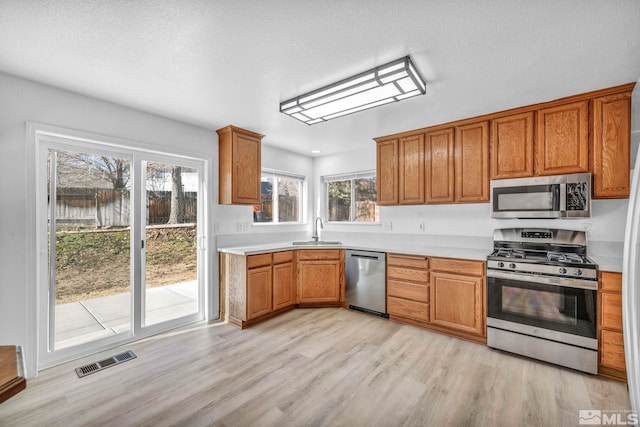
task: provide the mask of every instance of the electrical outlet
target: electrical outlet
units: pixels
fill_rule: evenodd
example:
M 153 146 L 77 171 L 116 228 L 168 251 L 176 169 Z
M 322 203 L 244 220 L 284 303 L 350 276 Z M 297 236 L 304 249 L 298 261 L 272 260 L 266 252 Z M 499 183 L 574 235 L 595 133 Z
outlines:
M 392 222 L 390 221 L 386 221 L 385 223 L 384 221 L 383 227 L 384 231 L 392 231 Z
M 248 222 L 244 222 L 242 225 L 242 231 L 244 232 L 248 232 L 249 230 L 249 224 Z
M 423 220 L 419 220 L 418 223 L 418 229 L 420 232 L 424 232 L 425 230 L 425 222 Z
M 213 226 L 214 232 L 214 233 L 219 234 L 221 231 L 221 226 L 219 222 L 214 222 Z
M 242 232 L 243 228 L 242 224 L 241 222 L 237 222 L 236 225 L 236 231 L 238 232 Z

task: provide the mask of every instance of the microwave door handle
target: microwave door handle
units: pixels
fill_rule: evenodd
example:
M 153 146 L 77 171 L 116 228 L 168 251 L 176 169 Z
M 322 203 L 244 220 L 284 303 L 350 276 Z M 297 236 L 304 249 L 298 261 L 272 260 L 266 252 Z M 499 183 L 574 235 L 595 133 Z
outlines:
M 560 184 L 559 185 L 559 205 L 558 209 L 562 216 L 566 216 L 566 183 L 562 183 Z

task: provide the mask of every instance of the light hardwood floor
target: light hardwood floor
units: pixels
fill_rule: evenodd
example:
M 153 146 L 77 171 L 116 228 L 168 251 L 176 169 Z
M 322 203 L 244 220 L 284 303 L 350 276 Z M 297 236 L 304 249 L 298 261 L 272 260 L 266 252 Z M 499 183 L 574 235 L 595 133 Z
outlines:
M 246 330 L 241 330 L 226 324 L 201 324 L 175 331 L 43 371 L 37 379 L 30 380 L 26 390 L 0 405 L 0 426 L 11 426 L 258 426 L 577 426 L 579 409 L 625 410 L 629 408 L 626 384 L 492 350 L 484 346 L 340 308 L 317 309 L 297 309 Z M 121 365 L 78 379 L 73 369 L 128 349 L 133 350 L 138 357 Z

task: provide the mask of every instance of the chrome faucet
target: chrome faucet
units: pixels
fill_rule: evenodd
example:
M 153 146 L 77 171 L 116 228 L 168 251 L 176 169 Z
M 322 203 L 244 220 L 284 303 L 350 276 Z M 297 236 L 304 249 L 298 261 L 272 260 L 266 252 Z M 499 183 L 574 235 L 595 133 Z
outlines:
M 320 229 L 323 229 L 323 224 L 321 219 L 322 218 L 318 216 L 315 220 L 314 223 L 312 239 L 317 242 L 318 241 L 319 241 L 318 229 L 317 226 L 319 220 L 320 222 Z

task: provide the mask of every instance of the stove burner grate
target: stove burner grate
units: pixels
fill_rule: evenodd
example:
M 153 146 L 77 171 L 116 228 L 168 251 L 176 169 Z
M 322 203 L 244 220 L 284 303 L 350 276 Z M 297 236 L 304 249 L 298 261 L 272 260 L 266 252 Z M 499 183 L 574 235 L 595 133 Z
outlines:
M 572 253 L 560 252 L 547 252 L 547 260 L 550 261 L 562 262 L 571 263 L 584 263 L 584 261 L 580 255 Z
M 524 250 L 516 249 L 498 249 L 497 253 L 494 255 L 498 257 L 514 258 L 518 258 L 522 259 L 526 258 L 525 252 Z

